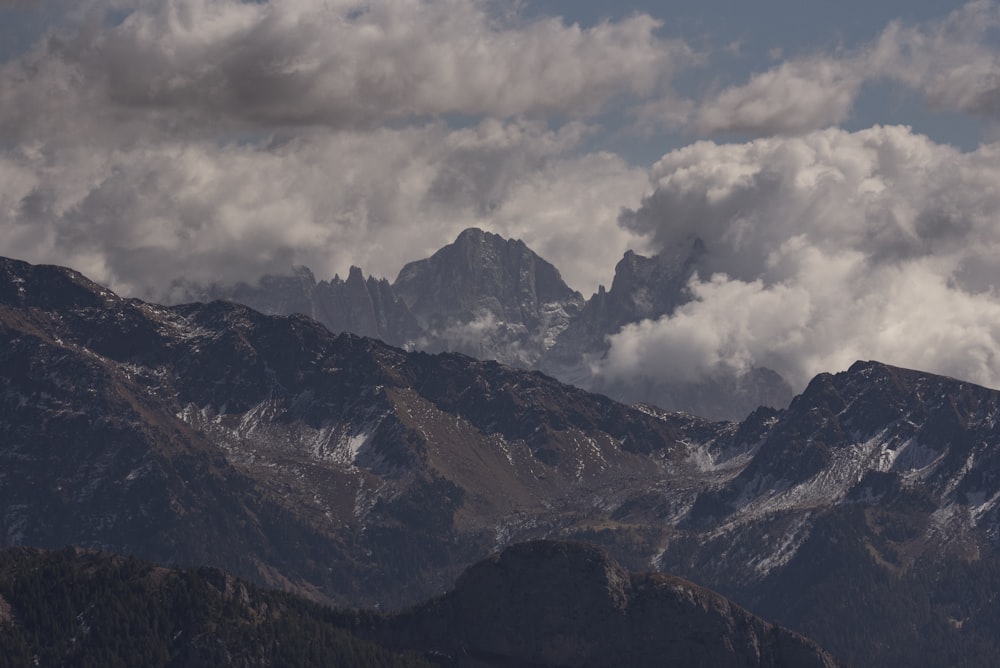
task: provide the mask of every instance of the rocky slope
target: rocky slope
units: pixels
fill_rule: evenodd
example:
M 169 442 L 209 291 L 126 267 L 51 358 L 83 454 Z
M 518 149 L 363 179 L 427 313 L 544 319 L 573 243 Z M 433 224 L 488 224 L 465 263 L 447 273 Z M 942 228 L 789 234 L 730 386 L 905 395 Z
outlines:
M 407 353 L 376 341 L 331 333 L 307 317 L 268 317 L 231 302 L 164 307 L 119 298 L 72 271 L 3 260 L 0 274 L 0 542 L 52 546 L 71 543 L 138 554 L 158 561 L 222 565 L 241 575 L 350 605 L 401 606 L 444 591 L 466 565 L 510 543 L 539 538 L 565 538 L 602 545 L 629 569 L 668 571 L 713 588 L 762 615 L 814 637 L 852 665 L 992 665 L 1000 654 L 993 630 L 1000 621 L 1000 475 L 1000 393 L 960 381 L 865 361 L 835 375 L 820 375 L 786 410 L 760 409 L 740 423 L 716 423 L 647 406 L 631 408 L 530 372 L 452 354 Z
M 741 425 L 737 442 L 753 442 L 754 456 L 729 479 L 702 492 L 678 524 L 658 563 L 661 568 L 684 573 L 697 572 L 699 580 L 751 606 L 755 611 L 809 633 L 855 665 L 985 665 L 999 648 L 980 631 L 1000 620 L 1000 561 L 998 555 L 1000 392 L 956 380 L 872 362 L 858 362 L 844 373 L 819 375 L 785 412 L 760 411 Z M 841 623 L 846 618 L 865 620 L 864 624 Z

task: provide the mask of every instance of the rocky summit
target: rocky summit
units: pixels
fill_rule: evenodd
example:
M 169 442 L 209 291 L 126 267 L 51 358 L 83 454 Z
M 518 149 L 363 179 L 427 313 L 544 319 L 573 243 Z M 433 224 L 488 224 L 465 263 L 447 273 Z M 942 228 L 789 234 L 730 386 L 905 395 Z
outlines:
M 237 304 L 220 302 L 166 307 L 121 298 L 71 270 L 2 259 L 0 271 L 0 537 L 3 546 L 72 544 L 138 555 L 163 563 L 218 565 L 261 583 L 293 589 L 323 601 L 384 609 L 411 605 L 446 591 L 468 565 L 513 543 L 545 538 L 574 540 L 601 546 L 628 570 L 670 572 L 722 593 L 751 611 L 808 635 L 852 665 L 993 665 L 1000 654 L 994 631 L 1000 621 L 1000 477 L 996 476 L 1000 423 L 1000 393 L 965 382 L 869 361 L 817 378 L 784 410 L 761 408 L 741 422 L 714 422 L 645 405 L 627 406 L 543 375 L 453 353 L 408 352 L 371 339 L 334 334 L 307 316 L 267 316 Z

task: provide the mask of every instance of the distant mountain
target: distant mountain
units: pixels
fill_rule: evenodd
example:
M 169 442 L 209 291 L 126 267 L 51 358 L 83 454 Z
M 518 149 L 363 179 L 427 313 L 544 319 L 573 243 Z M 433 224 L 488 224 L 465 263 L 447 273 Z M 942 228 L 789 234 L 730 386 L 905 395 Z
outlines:
M 680 579 L 661 575 L 631 575 L 597 549 L 577 544 L 540 542 L 516 546 L 471 567 L 447 595 L 398 615 L 327 609 L 291 594 L 264 591 L 213 568 L 168 569 L 129 558 L 68 548 L 53 552 L 16 548 L 0 551 L 0 666 L 47 665 L 237 666 L 253 665 L 394 667 L 415 666 L 650 666 L 674 665 L 834 667 L 837 662 L 810 640 L 757 618 L 717 595 Z
M 316 281 L 312 271 L 305 267 L 297 267 L 290 276 L 268 275 L 261 277 L 257 284 L 238 283 L 230 286 L 216 285 L 203 286 L 187 283 L 179 283 L 172 289 L 178 301 L 199 301 L 206 302 L 221 299 L 244 304 L 264 314 L 277 315 L 304 314 L 321 322 L 334 332 L 347 332 L 383 340 L 390 344 L 412 348 L 424 334 L 413 315 L 385 279 L 365 278 L 360 267 L 351 267 L 346 281 L 337 276 L 329 281 Z
M 713 422 L 648 406 L 629 407 L 539 374 L 454 354 L 408 353 L 373 340 L 332 333 L 305 316 L 272 317 L 229 302 L 163 307 L 120 298 L 71 270 L 4 260 L 0 262 L 0 546 L 74 544 L 135 554 L 164 563 L 217 565 L 262 583 L 296 589 L 318 599 L 356 606 L 396 607 L 443 593 L 466 566 L 506 545 L 544 537 L 600 544 L 631 571 L 662 570 L 708 586 L 762 616 L 809 635 L 853 665 L 994 665 L 1000 657 L 995 631 L 1000 623 L 1000 461 L 1000 393 L 956 380 L 864 361 L 837 375 L 820 374 L 785 410 L 759 409 L 741 423 Z
M 617 265 L 611 290 L 601 289 L 587 301 L 563 282 L 557 269 L 518 240 L 510 240 L 472 227 L 428 258 L 407 264 L 391 286 L 385 279 L 364 278 L 360 268 L 352 267 L 346 282 L 338 278 L 317 283 L 310 270 L 300 267 L 288 276 L 263 276 L 256 285 L 208 286 L 178 284 L 173 291 L 180 301 L 231 300 L 268 314 L 285 315 L 300 313 L 315 318 L 333 331 L 369 336 L 411 350 L 460 352 L 474 357 L 542 371 L 574 385 L 630 403 L 644 402 L 713 419 L 741 419 L 761 405 L 785 407 L 793 395 L 789 386 L 775 371 L 759 367 L 741 375 L 727 374 L 697 382 L 680 382 L 667 378 L 612 382 L 593 374 L 592 365 L 608 353 L 608 338 L 626 325 L 667 316 L 691 299 L 686 286 L 705 250 L 700 241 L 649 258 L 629 251 Z
M 416 316 L 426 333 L 420 347 L 432 352 L 454 351 L 529 368 L 535 364 L 584 306 L 584 298 L 564 283 L 555 267 L 538 256 L 519 240 L 509 240 L 473 227 L 462 232 L 453 244 L 446 246 L 427 259 L 409 263 L 400 272 L 393 287 Z
M 687 248 L 680 249 L 673 255 L 664 254 L 647 257 L 628 251 L 615 267 L 615 273 L 610 292 L 601 286 L 588 302 L 580 314 L 558 338 L 547 357 L 547 364 L 572 366 L 583 357 L 599 357 L 608 350 L 607 337 L 618 332 L 626 325 L 672 314 L 676 308 L 691 300 L 686 287 L 704 250 L 699 240 Z

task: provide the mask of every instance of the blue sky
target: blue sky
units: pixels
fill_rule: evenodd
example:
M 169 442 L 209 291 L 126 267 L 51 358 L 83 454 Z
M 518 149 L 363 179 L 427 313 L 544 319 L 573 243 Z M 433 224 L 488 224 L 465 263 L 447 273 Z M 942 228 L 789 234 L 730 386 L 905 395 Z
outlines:
M 589 1 L 391 0 L 0 0 L 0 255 L 73 266 L 124 294 L 169 301 L 177 280 L 233 282 L 308 264 L 321 279 L 345 274 L 351 265 L 392 280 L 405 262 L 426 256 L 472 225 L 523 240 L 558 267 L 571 286 L 588 295 L 610 279 L 623 252 L 667 253 L 699 236 L 709 250 L 691 290 L 696 299 L 672 317 L 624 330 L 615 337 L 606 373 L 702 375 L 767 365 L 796 382 L 868 357 L 1000 386 L 1000 37 L 1000 2 L 734 2 L 610 3 Z

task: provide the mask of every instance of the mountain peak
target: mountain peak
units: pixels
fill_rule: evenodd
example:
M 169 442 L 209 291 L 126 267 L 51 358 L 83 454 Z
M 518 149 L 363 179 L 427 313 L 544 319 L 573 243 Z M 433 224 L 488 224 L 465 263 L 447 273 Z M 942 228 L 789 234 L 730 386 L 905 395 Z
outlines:
M 364 283 L 364 276 L 361 268 L 352 264 L 349 269 L 349 273 L 347 278 L 345 282 L 356 283 Z
M 455 243 L 464 243 L 469 241 L 481 239 L 485 236 L 499 236 L 476 227 L 469 227 L 460 232 L 456 238 Z
M 481 242 L 483 240 L 498 240 L 506 242 L 506 240 L 498 235 L 476 227 L 469 227 L 460 232 L 453 243 L 459 245 Z
M 523 241 L 519 239 L 507 238 L 495 233 L 476 227 L 469 227 L 460 232 L 453 243 L 455 245 L 462 246 L 472 244 L 480 244 L 485 242 L 491 245 L 498 246 L 514 245 L 527 248 Z
M 554 333 L 566 327 L 571 316 L 583 307 L 583 298 L 564 283 L 557 269 L 536 254 L 520 240 L 512 240 L 475 228 L 463 230 L 455 242 L 440 249 L 428 258 L 408 263 L 400 272 L 392 287 L 410 309 L 427 333 L 427 348 L 431 350 L 453 350 L 480 357 L 492 357 L 508 363 L 530 366 L 554 340 Z
M 848 373 L 862 373 L 877 368 L 884 368 L 888 366 L 880 362 L 872 360 L 856 360 L 848 369 Z
M 45 308 L 76 307 L 101 307 L 110 301 L 121 301 L 120 297 L 74 270 L 52 265 L 34 265 L 18 260 L 0 257 L 0 304 L 18 307 L 31 306 Z

